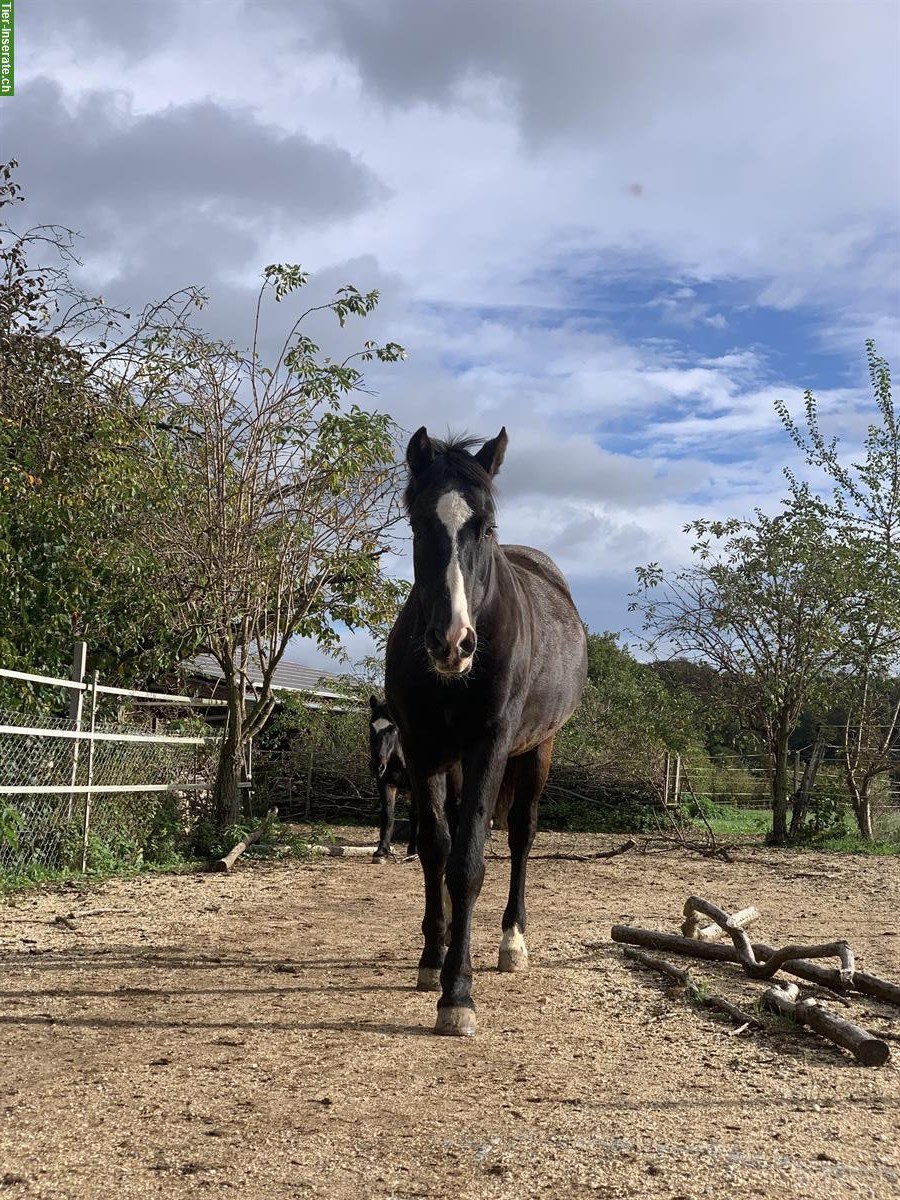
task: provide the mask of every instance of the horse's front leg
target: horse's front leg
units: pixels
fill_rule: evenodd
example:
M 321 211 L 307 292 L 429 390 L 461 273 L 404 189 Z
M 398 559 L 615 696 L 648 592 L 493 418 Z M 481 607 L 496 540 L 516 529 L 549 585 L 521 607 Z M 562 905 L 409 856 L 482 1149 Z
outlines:
M 380 778 L 377 784 L 381 805 L 381 822 L 379 842 L 373 855 L 373 862 L 384 863 L 390 855 L 395 815 L 396 787 Z
M 430 776 L 409 771 L 417 820 L 416 836 L 418 853 L 423 871 L 425 890 L 425 910 L 422 926 L 424 943 L 417 976 L 417 991 L 434 991 L 440 988 L 440 971 L 444 961 L 447 920 L 444 905 L 444 876 L 450 845 L 450 835 L 445 812 L 446 779 L 443 772 Z
M 472 976 L 470 948 L 472 913 L 484 879 L 484 847 L 495 800 L 507 761 L 508 747 L 505 742 L 490 742 L 465 755 L 462 764 L 462 788 L 456 828 L 446 870 L 446 880 L 452 908 L 451 935 L 441 974 L 442 995 L 439 1001 L 435 1032 L 459 1036 L 475 1034 L 476 1020 L 471 990 Z

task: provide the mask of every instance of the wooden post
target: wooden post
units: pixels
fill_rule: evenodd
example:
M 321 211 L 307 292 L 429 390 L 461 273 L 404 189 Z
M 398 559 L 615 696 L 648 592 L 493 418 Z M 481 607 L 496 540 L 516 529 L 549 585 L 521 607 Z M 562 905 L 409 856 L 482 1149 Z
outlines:
M 801 778 L 800 767 L 800 751 L 795 749 L 794 756 L 794 790 L 795 794 L 799 791 Z
M 792 811 L 789 834 L 793 837 L 798 835 L 809 808 L 816 779 L 825 751 L 825 732 L 820 724 L 816 729 L 815 739 L 801 781 L 792 798 Z
M 669 803 L 669 798 L 671 778 L 671 752 L 667 749 L 665 753 L 665 780 L 664 803 L 664 807 L 668 809 Z
M 311 804 L 311 794 L 315 755 L 315 741 L 311 739 L 309 761 L 307 774 L 305 806 L 304 813 L 304 820 L 308 821 L 310 816 Z
M 681 778 L 682 767 L 681 754 L 676 755 L 674 786 L 673 805 L 677 808 L 680 802 Z
M 94 669 L 91 686 L 90 729 L 87 775 L 87 788 L 91 788 L 93 781 L 93 776 L 95 741 L 93 736 L 95 731 L 97 700 L 98 672 Z M 91 810 L 92 793 L 89 789 L 85 795 L 85 802 L 82 843 L 82 858 L 81 869 L 84 874 L 87 869 L 87 863 Z
M 79 641 L 74 644 L 71 677 L 72 682 L 84 685 L 87 646 L 85 641 Z M 81 732 L 83 712 L 84 688 L 70 690 L 69 709 L 69 719 L 73 725 L 75 732 Z M 76 737 L 73 741 L 71 776 L 70 786 L 74 788 L 77 783 L 80 741 Z M 71 792 L 68 799 L 67 814 L 67 823 L 72 821 L 75 793 Z
M 252 817 L 254 814 L 253 805 L 252 764 L 253 748 L 253 738 L 251 738 L 247 745 L 244 761 L 244 771 L 245 781 L 247 785 L 247 808 L 248 814 Z

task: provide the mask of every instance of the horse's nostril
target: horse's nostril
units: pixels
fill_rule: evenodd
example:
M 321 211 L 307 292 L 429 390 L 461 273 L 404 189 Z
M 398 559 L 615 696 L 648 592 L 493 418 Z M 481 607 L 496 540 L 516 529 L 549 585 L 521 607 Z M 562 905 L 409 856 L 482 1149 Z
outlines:
M 470 657 L 475 651 L 477 644 L 476 632 L 472 629 L 467 629 L 462 639 L 459 644 L 459 652 L 464 657 Z
M 433 655 L 439 657 L 446 656 L 449 647 L 446 637 L 435 627 L 430 627 L 426 630 L 425 637 L 425 644 L 428 651 Z

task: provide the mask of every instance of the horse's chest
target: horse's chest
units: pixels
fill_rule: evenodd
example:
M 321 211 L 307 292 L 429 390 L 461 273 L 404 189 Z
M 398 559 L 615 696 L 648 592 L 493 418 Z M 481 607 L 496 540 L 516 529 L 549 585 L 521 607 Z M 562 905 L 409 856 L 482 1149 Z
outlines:
M 395 755 L 390 761 L 387 773 L 387 780 L 394 787 L 406 790 L 409 790 L 409 781 L 405 765 L 401 759 Z

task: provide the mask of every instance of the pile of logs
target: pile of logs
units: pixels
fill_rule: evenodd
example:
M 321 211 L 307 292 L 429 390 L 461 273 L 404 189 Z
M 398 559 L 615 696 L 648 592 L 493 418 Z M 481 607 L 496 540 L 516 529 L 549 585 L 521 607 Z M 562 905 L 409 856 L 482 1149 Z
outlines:
M 818 997 L 822 992 L 846 1006 L 854 995 L 864 995 L 888 1004 L 900 1006 L 900 985 L 856 969 L 854 954 L 846 940 L 818 945 L 790 945 L 777 949 L 762 943 L 752 943 L 744 929 L 760 917 L 756 907 L 746 908 L 732 915 L 701 897 L 689 897 L 685 905 L 680 936 L 624 925 L 612 926 L 612 940 L 625 944 L 624 954 L 637 964 L 657 971 L 681 983 L 690 999 L 701 1006 L 726 1014 L 738 1027 L 738 1032 L 764 1026 L 763 1013 L 769 1012 L 808 1027 L 832 1043 L 849 1051 L 864 1066 L 881 1066 L 890 1059 L 890 1048 L 886 1040 L 833 1013 Z M 634 947 L 670 952 L 708 960 L 738 963 L 749 978 L 773 982 L 759 996 L 755 1012 L 747 1012 L 720 997 L 712 996 L 690 971 Z M 804 994 L 797 983 L 772 980 L 778 970 L 798 978 L 815 987 L 817 995 Z M 836 957 L 840 966 L 826 967 L 808 960 Z M 721 944 L 726 934 L 732 944 Z

